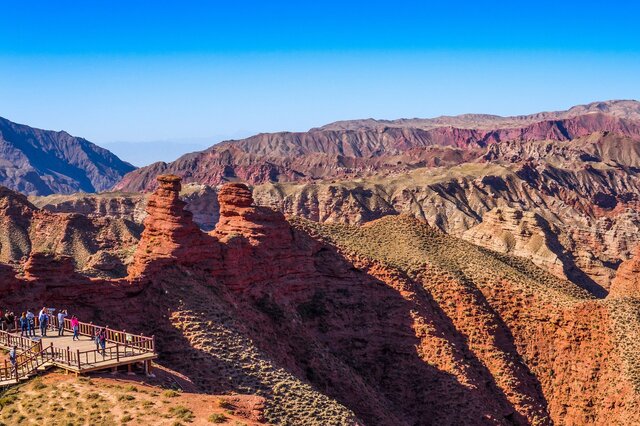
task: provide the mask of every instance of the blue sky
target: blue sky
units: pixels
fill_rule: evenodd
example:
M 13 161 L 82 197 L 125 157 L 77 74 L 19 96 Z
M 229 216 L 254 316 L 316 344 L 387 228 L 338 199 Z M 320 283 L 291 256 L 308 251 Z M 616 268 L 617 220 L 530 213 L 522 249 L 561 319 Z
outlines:
M 266 131 L 303 130 L 338 119 L 421 117 L 470 112 L 518 114 L 557 109 L 591 101 L 617 98 L 640 99 L 640 32 L 636 29 L 640 6 L 621 1 L 597 2 L 436 2 L 305 2 L 265 1 L 261 2 L 147 1 L 14 1 L 3 2 L 0 30 L 0 116 L 37 127 L 65 130 L 98 143 L 156 141 L 207 145 L 222 139 Z

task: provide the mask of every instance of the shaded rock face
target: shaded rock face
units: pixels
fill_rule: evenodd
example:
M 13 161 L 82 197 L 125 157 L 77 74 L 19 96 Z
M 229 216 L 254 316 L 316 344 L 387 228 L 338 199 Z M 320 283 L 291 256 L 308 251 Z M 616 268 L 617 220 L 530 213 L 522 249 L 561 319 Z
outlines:
M 112 186 L 135 167 L 122 161 L 112 153 L 81 138 L 74 137 L 65 132 L 58 132 L 36 129 L 0 118 L 0 184 L 29 195 L 46 195 L 54 193 L 91 192 L 106 190 Z
M 176 262 L 186 264 L 192 264 L 215 258 L 219 249 L 212 239 L 207 237 L 193 221 L 193 214 L 189 211 L 184 209 L 186 203 L 180 199 L 181 178 L 174 175 L 163 175 L 158 177 L 159 188 L 147 200 L 147 216 L 144 222 L 144 229 L 134 255 L 134 260 L 129 267 L 129 275 L 133 277 L 151 273 L 151 268 L 159 268 L 167 262 Z
M 74 277 L 75 273 L 75 267 L 73 258 L 69 256 L 54 255 L 50 253 L 34 252 L 29 257 L 24 266 L 24 275 L 27 280 L 42 280 L 59 283 L 61 282 L 66 283 L 70 281 L 78 280 L 78 276 Z

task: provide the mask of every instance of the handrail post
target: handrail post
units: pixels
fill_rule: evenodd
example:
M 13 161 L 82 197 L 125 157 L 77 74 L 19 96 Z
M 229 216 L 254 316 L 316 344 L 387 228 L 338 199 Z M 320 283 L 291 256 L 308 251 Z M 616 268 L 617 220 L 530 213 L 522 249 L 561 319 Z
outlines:
M 119 364 L 120 361 L 119 352 L 119 343 L 116 343 L 116 360 Z
M 68 365 L 71 365 L 71 361 L 70 348 L 71 347 L 67 346 L 66 356 Z
M 152 335 L 151 338 L 152 339 L 151 342 L 151 349 L 154 354 L 155 352 L 155 335 Z
M 82 369 L 81 368 L 80 354 L 80 350 L 78 348 L 77 353 L 77 358 L 78 370 Z

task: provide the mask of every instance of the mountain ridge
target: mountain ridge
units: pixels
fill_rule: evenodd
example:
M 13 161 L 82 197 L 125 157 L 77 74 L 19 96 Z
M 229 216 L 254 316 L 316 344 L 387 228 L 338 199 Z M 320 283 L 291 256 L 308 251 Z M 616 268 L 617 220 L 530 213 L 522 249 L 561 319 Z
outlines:
M 387 126 L 369 127 L 353 122 L 357 127 L 334 128 L 329 125 L 304 132 L 261 133 L 244 139 L 224 141 L 205 150 L 187 154 L 170 163 L 155 163 L 127 174 L 113 189 L 128 191 L 150 191 L 156 187 L 155 176 L 165 173 L 180 175 L 187 182 L 214 185 L 229 181 L 240 180 L 253 184 L 272 182 L 312 181 L 319 179 L 347 177 L 362 177 L 378 172 L 400 172 L 431 165 L 452 165 L 460 162 L 443 160 L 440 150 L 447 147 L 459 150 L 472 155 L 492 144 L 513 140 L 551 140 L 564 141 L 605 131 L 640 140 L 640 101 L 607 101 L 574 107 L 564 112 L 542 113 L 524 116 L 515 127 L 500 121 L 489 126 L 453 127 L 449 125 L 425 126 Z
M 19 124 L 0 117 L 0 184 L 28 195 L 47 195 L 55 193 L 92 192 L 102 191 L 111 187 L 127 173 L 136 168 L 123 161 L 106 149 L 98 146 L 83 138 L 75 137 L 64 131 L 50 131 Z

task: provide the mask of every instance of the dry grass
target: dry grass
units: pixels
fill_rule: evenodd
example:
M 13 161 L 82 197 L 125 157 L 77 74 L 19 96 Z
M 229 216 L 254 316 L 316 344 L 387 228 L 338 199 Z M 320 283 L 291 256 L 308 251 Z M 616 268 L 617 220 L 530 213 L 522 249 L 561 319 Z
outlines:
M 427 272 L 469 283 L 479 287 L 491 286 L 504 280 L 517 284 L 525 294 L 539 297 L 557 306 L 569 305 L 593 298 L 589 294 L 572 283 L 558 278 L 536 266 L 530 261 L 515 257 L 497 253 L 443 233 L 410 216 L 393 216 L 383 218 L 360 227 L 338 224 L 321 224 L 298 218 L 289 219 L 293 225 L 335 246 L 342 252 L 351 257 L 365 257 L 406 273 L 413 278 L 421 278 Z
M 117 380 L 101 378 L 92 380 L 53 373 L 30 381 L 22 385 L 12 388 L 0 396 L 0 425 L 34 424 L 77 425 L 115 425 L 120 424 L 143 425 L 208 424 L 210 415 L 223 416 L 231 424 L 255 425 L 256 423 L 229 413 L 217 406 L 219 397 L 175 392 L 175 396 L 164 399 L 162 404 L 158 404 L 158 397 L 163 394 L 161 388 L 137 384 L 120 385 Z

